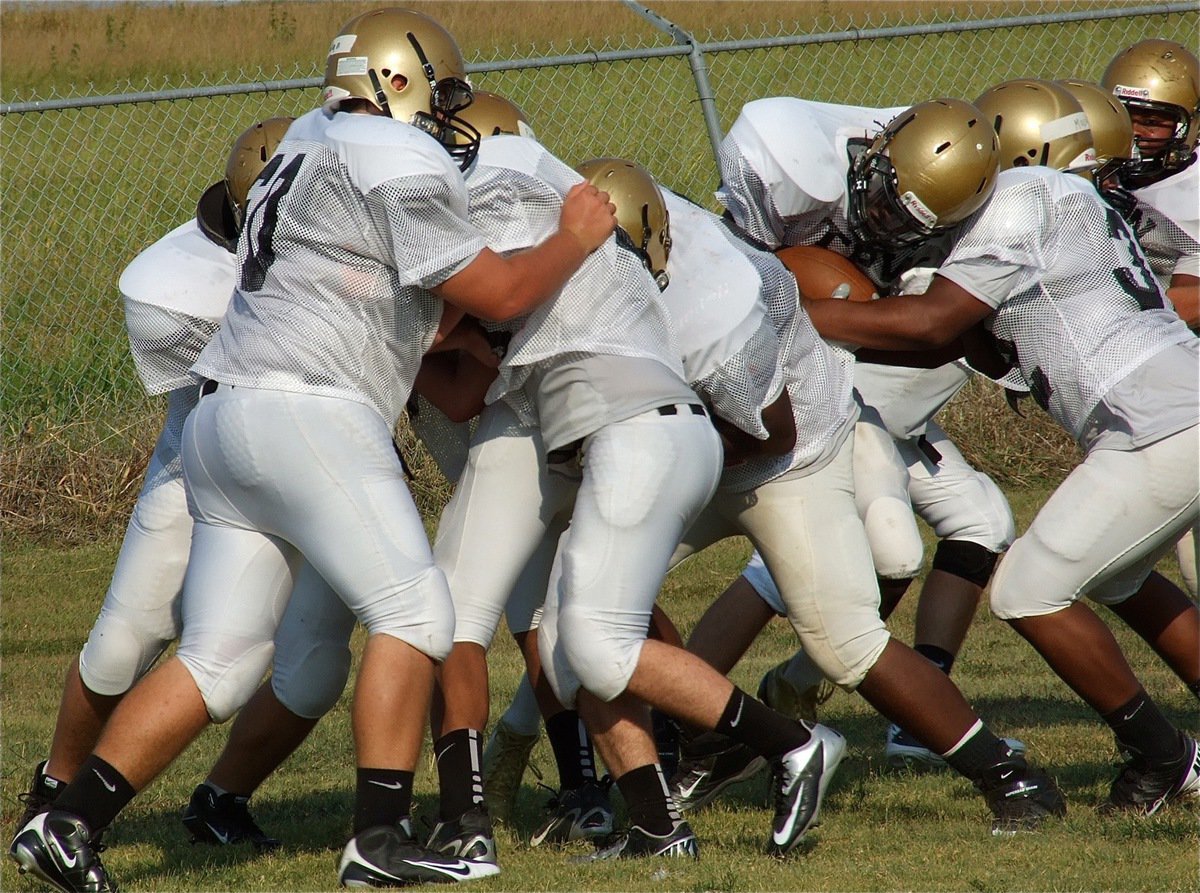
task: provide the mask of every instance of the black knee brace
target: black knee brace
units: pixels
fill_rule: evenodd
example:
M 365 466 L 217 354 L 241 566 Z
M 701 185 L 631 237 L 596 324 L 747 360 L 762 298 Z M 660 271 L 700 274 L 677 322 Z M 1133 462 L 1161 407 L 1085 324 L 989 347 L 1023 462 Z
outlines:
M 932 564 L 933 568 L 959 577 L 981 587 L 986 586 L 999 558 L 999 553 L 993 552 L 976 543 L 956 540 L 940 540 L 937 546 Z

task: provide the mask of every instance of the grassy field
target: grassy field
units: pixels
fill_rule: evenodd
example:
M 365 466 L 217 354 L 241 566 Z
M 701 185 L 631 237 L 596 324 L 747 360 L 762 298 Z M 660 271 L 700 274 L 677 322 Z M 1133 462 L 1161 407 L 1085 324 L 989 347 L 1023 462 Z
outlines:
M 161 420 L 159 403 L 142 398 L 128 356 L 115 284 L 121 269 L 142 248 L 191 215 L 196 195 L 220 174 L 230 136 L 254 120 L 311 108 L 312 92 L 292 91 L 5 117 L 0 139 L 3 324 L 0 509 L 5 538 L 0 680 L 0 834 L 9 835 L 30 770 L 48 749 L 63 671 L 87 634 L 105 591 L 123 526 Z M 1038 835 L 998 841 L 987 834 L 986 808 L 965 781 L 946 775 L 893 775 L 882 770 L 883 721 L 855 696 L 837 694 L 823 718 L 849 736 L 850 749 L 811 847 L 783 864 L 760 855 L 770 819 L 761 778 L 694 819 L 703 844 L 700 864 L 567 865 L 570 852 L 531 850 L 524 845 L 548 795 L 527 775 L 515 828 L 500 835 L 504 872 L 477 890 L 714 891 L 803 890 L 1197 890 L 1197 808 L 1186 806 L 1146 822 L 1097 815 L 1117 761 L 1108 732 L 1017 636 L 983 609 L 955 673 L 963 691 L 999 732 L 1021 737 L 1067 792 L 1072 814 Z M 330 37 L 347 17 L 378 4 L 355 2 L 0 4 L 0 88 L 4 100 L 317 75 Z M 789 93 L 829 101 L 887 105 L 938 94 L 969 96 L 1008 76 L 1096 76 L 1116 49 L 1152 33 L 1192 41 L 1200 15 L 1192 14 L 709 55 L 709 72 L 724 127 L 751 97 Z M 348 830 L 354 783 L 346 698 L 255 799 L 262 824 L 287 842 L 271 857 L 190 846 L 176 818 L 223 743 L 224 729 L 211 729 L 130 809 L 110 834 L 109 868 L 129 890 L 316 890 L 334 887 L 336 854 Z M 672 185 L 703 200 L 717 180 L 685 60 L 667 59 L 484 74 L 474 82 L 520 101 L 548 147 L 570 162 L 604 153 L 637 157 Z M 591 48 L 663 45 L 667 40 L 616 2 L 487 3 L 414 3 L 447 23 L 474 62 Z M 1001 2 L 664 2 L 653 8 L 701 36 L 742 37 L 1117 5 Z M 1068 439 L 1035 408 L 1017 420 L 993 389 L 977 384 L 947 408 L 942 421 L 969 459 L 1003 484 L 1023 525 L 1077 457 Z M 748 547 L 733 540 L 689 562 L 667 581 L 662 601 L 685 632 L 740 567 Z M 1173 721 L 1200 731 L 1195 702 L 1139 641 L 1121 632 L 1131 660 Z M 792 631 L 782 622 L 770 627 L 733 677 L 752 691 L 761 673 L 793 648 Z M 494 703 L 506 702 L 519 676 L 517 652 L 503 634 L 493 652 Z M 428 473 L 414 486 L 425 515 L 433 518 L 447 488 Z M 436 795 L 433 772 L 424 764 L 417 786 L 419 814 L 432 817 Z M 916 599 L 911 594 L 892 622 L 897 635 L 909 640 Z M 34 889 L 0 859 L 0 890 Z M 554 786 L 553 760 L 543 742 L 533 758 Z
M 703 852 L 699 864 L 647 862 L 577 866 L 566 861 L 586 849 L 531 850 L 525 844 L 548 796 L 530 773 L 520 796 L 517 828 L 500 832 L 503 874 L 471 886 L 478 890 L 696 891 L 859 890 L 999 891 L 1200 890 L 1197 874 L 1197 807 L 1180 805 L 1153 819 L 1107 818 L 1097 814 L 1118 760 L 1108 730 L 1054 677 L 1030 648 L 984 608 L 980 612 L 954 675 L 969 700 L 997 731 L 1027 741 L 1033 759 L 1054 774 L 1070 801 L 1070 815 L 1038 834 L 998 840 L 989 835 L 986 807 L 967 782 L 957 776 L 892 774 L 882 766 L 883 720 L 855 696 L 839 692 L 823 709 L 822 719 L 848 735 L 850 752 L 831 788 L 822 824 L 804 851 L 782 863 L 761 855 L 770 820 L 763 777 L 747 783 L 693 819 Z M 106 864 L 125 890 L 325 890 L 336 886 L 335 859 L 348 831 L 354 790 L 347 695 L 302 748 L 256 795 L 256 812 L 265 828 L 286 840 L 279 853 L 261 858 L 246 849 L 215 850 L 191 845 L 177 819 L 193 787 L 211 765 L 224 741 L 224 729 L 212 728 L 126 811 L 110 833 Z M 0 713 L 4 743 L 1 832 L 8 841 L 31 768 L 48 749 L 62 671 L 86 635 L 107 583 L 118 543 L 108 541 L 64 550 L 11 541 L 6 544 Z M 730 540 L 684 565 L 668 581 L 661 601 L 686 630 L 740 567 L 748 551 L 743 540 Z M 1118 628 L 1119 636 L 1144 682 L 1173 720 L 1194 732 L 1200 731 L 1194 700 L 1139 640 Z M 735 681 L 752 691 L 761 673 L 793 648 L 790 627 L 776 621 L 734 672 Z M 517 651 L 502 632 L 492 653 L 493 704 L 506 704 L 519 676 Z M 436 801 L 436 779 L 426 758 L 418 773 L 417 813 L 432 819 Z M 1043 487 L 1011 491 L 1022 528 L 1047 494 Z M 916 600 L 910 595 L 891 623 L 896 635 L 909 639 Z M 533 755 L 547 785 L 555 785 L 554 762 L 543 740 Z M 0 890 L 34 889 L 3 859 Z

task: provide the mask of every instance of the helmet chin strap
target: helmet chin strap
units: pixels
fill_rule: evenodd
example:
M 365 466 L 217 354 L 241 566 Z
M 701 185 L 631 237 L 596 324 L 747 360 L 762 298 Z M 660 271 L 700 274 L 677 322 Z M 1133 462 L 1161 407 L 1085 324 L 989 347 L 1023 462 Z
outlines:
M 377 104 L 380 108 L 388 117 L 392 117 L 389 103 L 383 90 L 382 85 L 375 70 L 372 68 L 368 70 L 368 75 L 374 90 Z

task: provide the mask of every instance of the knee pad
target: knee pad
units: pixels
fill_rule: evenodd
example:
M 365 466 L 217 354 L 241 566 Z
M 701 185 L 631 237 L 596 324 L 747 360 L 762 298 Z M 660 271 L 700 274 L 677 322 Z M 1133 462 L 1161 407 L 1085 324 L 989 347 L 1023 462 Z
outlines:
M 346 642 L 339 643 L 323 642 L 315 644 L 300 655 L 277 655 L 272 672 L 272 690 L 281 704 L 297 716 L 309 719 L 319 719 L 335 705 L 346 685 L 351 665 L 351 652 Z
M 937 546 L 931 567 L 964 579 L 982 588 L 987 585 L 1000 555 L 979 544 L 963 540 L 941 540 Z
M 924 548 L 910 504 L 906 501 L 883 496 L 872 501 L 861 514 L 877 575 L 885 579 L 906 579 L 914 577 L 920 572 L 924 557 Z
M 79 672 L 83 684 L 98 695 L 109 696 L 123 695 L 148 671 L 174 638 L 174 635 L 155 634 L 139 627 L 125 618 L 103 610 L 97 619 L 79 656 Z
M 232 717 L 250 698 L 258 688 L 273 657 L 275 643 L 269 642 L 255 644 L 222 666 L 214 666 L 210 661 L 203 661 L 181 649 L 177 655 L 192 676 L 202 696 L 209 716 L 214 723 L 223 723 Z
M 649 617 L 639 633 L 622 635 L 614 628 L 607 629 L 605 635 L 598 634 L 598 619 L 594 612 L 575 609 L 560 611 L 558 620 L 559 648 L 580 686 L 603 701 L 611 701 L 625 691 L 636 667 Z

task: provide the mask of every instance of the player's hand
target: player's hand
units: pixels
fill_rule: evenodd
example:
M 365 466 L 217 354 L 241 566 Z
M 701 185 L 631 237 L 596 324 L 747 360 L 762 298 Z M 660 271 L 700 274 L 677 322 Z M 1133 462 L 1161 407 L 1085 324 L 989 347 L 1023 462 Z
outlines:
M 560 229 L 571 234 L 588 253 L 602 245 L 616 228 L 615 206 L 609 201 L 609 195 L 586 182 L 581 182 L 572 187 L 565 197 L 560 217 Z

